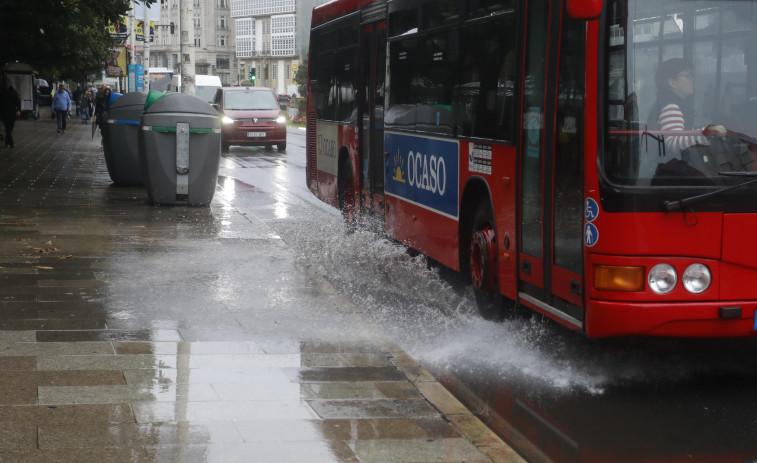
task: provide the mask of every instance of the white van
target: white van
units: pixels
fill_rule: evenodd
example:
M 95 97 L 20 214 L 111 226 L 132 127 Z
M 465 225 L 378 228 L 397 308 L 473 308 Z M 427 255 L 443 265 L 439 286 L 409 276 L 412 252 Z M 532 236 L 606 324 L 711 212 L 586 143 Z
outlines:
M 195 95 L 200 97 L 209 103 L 212 103 L 214 97 L 217 89 L 222 87 L 222 85 L 220 77 L 212 75 L 195 75 Z M 174 75 L 172 78 L 169 91 L 174 92 L 181 92 L 181 75 Z

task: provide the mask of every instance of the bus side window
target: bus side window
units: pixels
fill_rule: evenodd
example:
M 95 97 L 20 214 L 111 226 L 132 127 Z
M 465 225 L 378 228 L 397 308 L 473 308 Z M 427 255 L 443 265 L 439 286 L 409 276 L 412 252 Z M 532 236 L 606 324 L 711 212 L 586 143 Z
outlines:
M 391 71 L 389 85 L 389 99 L 387 111 L 384 121 L 387 128 L 395 128 L 415 131 L 416 127 L 416 119 L 418 96 L 418 83 L 416 63 L 417 57 L 418 40 L 414 38 L 392 42 L 390 48 L 390 59 L 389 64 Z
M 507 14 L 496 17 L 493 21 L 469 23 L 465 25 L 463 30 L 461 60 L 461 80 L 456 90 L 457 122 L 459 136 L 506 140 L 512 140 L 515 126 L 513 115 L 515 104 L 514 92 L 516 67 L 515 36 L 516 31 L 515 16 Z
M 351 123 L 356 123 L 357 119 L 357 106 L 355 97 L 357 89 L 358 76 L 357 74 L 359 69 L 358 62 L 358 48 L 352 48 L 340 51 L 337 57 L 337 73 L 338 96 L 336 120 Z M 352 43 L 359 43 L 356 37 Z
M 455 119 L 453 107 L 453 92 L 457 83 L 458 53 L 458 30 L 446 30 L 423 37 L 418 62 L 418 84 L 417 130 L 454 136 Z

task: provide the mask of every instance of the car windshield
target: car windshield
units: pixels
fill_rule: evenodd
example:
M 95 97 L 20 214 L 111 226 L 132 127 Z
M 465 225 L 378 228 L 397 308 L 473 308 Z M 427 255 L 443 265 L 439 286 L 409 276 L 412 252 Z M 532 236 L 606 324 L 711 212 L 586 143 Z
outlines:
M 273 93 L 266 91 L 259 91 L 242 90 L 238 91 L 232 91 L 226 92 L 225 99 L 225 109 L 232 110 L 270 110 L 279 109 L 279 105 Z
M 195 91 L 195 95 L 210 103 L 212 102 L 218 86 L 201 86 L 197 85 Z
M 607 7 L 606 36 L 608 52 L 605 71 L 605 143 L 600 162 L 605 177 L 610 184 L 633 187 L 710 186 L 728 186 L 744 181 L 737 177 L 720 175 L 724 172 L 757 172 L 757 47 L 757 9 L 754 2 L 737 0 L 609 0 Z

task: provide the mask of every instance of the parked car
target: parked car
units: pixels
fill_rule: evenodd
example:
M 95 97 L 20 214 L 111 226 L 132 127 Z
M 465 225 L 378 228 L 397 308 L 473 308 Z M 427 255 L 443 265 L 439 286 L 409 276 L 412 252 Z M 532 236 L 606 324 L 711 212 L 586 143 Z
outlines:
M 288 104 L 291 100 L 291 96 L 289 95 L 283 94 L 279 94 L 277 97 L 278 102 L 281 104 L 288 105 Z
M 230 145 L 255 146 L 264 146 L 270 150 L 275 143 L 279 151 L 284 151 L 286 147 L 286 119 L 285 114 L 281 109 L 275 93 L 272 89 L 261 87 L 222 87 L 217 90 L 212 104 L 220 113 L 222 120 L 222 151 L 227 152 Z

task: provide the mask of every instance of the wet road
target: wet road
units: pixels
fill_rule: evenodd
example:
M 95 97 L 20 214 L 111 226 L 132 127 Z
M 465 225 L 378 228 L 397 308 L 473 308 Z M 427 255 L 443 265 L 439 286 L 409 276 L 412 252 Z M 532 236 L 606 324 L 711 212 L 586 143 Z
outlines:
M 650 461 L 757 462 L 757 339 L 727 340 L 629 339 L 588 340 L 525 311 L 513 314 L 503 323 L 490 323 L 477 317 L 470 296 L 458 280 L 443 269 L 430 267 L 422 257 L 411 257 L 403 247 L 363 228 L 351 234 L 342 234 L 339 213 L 316 200 L 304 186 L 304 132 L 290 132 L 287 154 L 237 148 L 224 158 L 221 174 L 238 180 L 228 185 L 251 184 L 270 191 L 274 199 L 268 206 L 270 225 L 296 252 L 298 262 L 325 278 L 361 309 L 361 314 L 379 325 L 486 423 L 530 461 L 583 462 Z
M 52 120 L 17 122 L 15 149 L 0 149 L 0 463 L 147 462 L 196 463 L 461 462 L 512 461 L 513 453 L 366 315 L 369 306 L 358 307 L 337 291 L 282 238 L 300 237 L 299 246 L 305 246 L 323 220 L 334 228 L 334 215 L 277 189 L 292 173 L 278 167 L 257 155 L 224 158 L 224 173 L 210 208 L 150 205 L 144 187 L 115 186 L 110 182 L 98 139 L 92 140 L 90 129 L 71 120 L 65 134 L 57 134 Z M 231 173 L 262 172 L 260 183 L 244 183 Z M 329 239 L 337 243 L 345 232 L 336 226 Z

